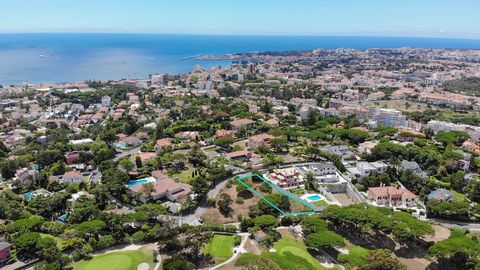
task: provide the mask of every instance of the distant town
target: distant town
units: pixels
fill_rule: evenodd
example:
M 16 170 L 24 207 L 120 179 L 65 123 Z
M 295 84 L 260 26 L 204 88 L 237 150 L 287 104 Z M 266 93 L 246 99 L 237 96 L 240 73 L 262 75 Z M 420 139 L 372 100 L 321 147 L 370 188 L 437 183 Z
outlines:
M 174 269 L 364 269 L 382 269 L 374 265 L 391 265 L 391 269 L 479 269 L 480 263 L 480 50 L 398 48 L 358 50 L 349 49 L 247 53 L 194 57 L 197 63 L 189 74 L 151 74 L 148 78 L 30 85 L 0 85 L 0 257 L 1 269 L 139 269 L 143 270 Z M 201 68 L 202 60 L 227 60 L 233 63 L 225 68 Z

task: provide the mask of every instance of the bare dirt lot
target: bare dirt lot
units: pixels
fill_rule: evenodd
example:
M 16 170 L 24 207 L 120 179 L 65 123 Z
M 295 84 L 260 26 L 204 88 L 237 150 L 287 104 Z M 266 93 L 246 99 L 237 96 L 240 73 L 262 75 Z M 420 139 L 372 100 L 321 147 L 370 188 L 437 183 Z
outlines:
M 351 198 L 345 193 L 340 193 L 332 195 L 344 206 L 348 206 L 356 203 L 356 201 L 355 201 Z
M 426 269 L 431 262 L 425 259 L 421 258 L 403 258 L 399 257 L 400 262 L 407 267 L 407 270 L 422 270 Z
M 446 239 L 450 237 L 451 233 L 450 229 L 444 227 L 439 225 L 432 225 L 432 227 L 435 231 L 435 234 L 424 237 L 425 242 L 426 241 L 429 241 L 438 242 Z
M 251 254 L 260 255 L 262 253 L 262 249 L 260 247 L 257 242 L 251 239 L 248 239 L 245 244 L 245 250 L 249 252 L 247 253 L 253 253 Z

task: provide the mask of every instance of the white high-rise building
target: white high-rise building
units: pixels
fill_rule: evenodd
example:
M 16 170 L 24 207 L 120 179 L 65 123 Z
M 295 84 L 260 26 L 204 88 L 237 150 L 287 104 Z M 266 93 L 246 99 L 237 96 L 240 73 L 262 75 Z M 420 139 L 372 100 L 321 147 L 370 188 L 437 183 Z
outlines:
M 103 96 L 101 100 L 103 108 L 104 107 L 110 107 L 111 105 L 111 97 L 107 96 Z
M 407 119 L 406 118 L 402 113 L 403 112 L 393 109 L 379 109 L 376 114 L 375 120 L 377 121 L 378 126 L 391 127 L 405 127 L 407 123 Z
M 151 85 L 152 84 L 163 84 L 164 82 L 164 80 L 165 74 L 154 74 L 150 76 Z
M 197 63 L 194 67 L 194 73 L 198 73 L 202 72 L 202 69 L 200 65 L 198 64 Z
M 244 81 L 244 75 L 240 73 L 238 75 L 238 82 L 241 83 Z

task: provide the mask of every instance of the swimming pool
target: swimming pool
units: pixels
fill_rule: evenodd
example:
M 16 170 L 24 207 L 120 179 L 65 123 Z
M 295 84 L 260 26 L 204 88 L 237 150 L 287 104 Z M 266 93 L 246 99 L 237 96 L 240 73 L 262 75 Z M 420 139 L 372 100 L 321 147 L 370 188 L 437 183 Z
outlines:
M 68 217 L 68 214 L 66 213 L 64 214 L 59 217 L 58 216 L 58 220 L 63 221 L 61 222 L 65 222 Z
M 147 177 L 149 178 L 140 179 L 128 182 L 127 185 L 127 187 L 132 187 L 138 185 L 145 184 L 149 183 L 156 182 L 155 178 L 151 177 Z
M 116 144 L 115 144 L 118 148 L 123 150 L 127 148 L 125 144 L 126 143 L 118 143 Z
M 29 192 L 25 194 L 24 196 L 27 200 L 31 200 L 29 199 L 33 198 L 33 193 L 31 192 Z
M 310 201 L 317 201 L 322 199 L 320 195 L 311 195 L 306 198 Z

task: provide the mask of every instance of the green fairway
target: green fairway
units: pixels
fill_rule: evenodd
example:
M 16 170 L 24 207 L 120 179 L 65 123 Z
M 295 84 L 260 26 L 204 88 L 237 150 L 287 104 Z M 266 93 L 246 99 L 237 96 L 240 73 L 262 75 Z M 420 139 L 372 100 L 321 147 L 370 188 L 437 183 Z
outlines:
M 74 264 L 73 266 L 75 270 L 101 270 L 105 269 L 126 270 L 136 270 L 138 265 L 142 263 L 148 263 L 152 269 L 153 267 L 153 254 L 151 251 L 143 249 L 134 251 L 130 251 L 114 252 L 100 255 L 94 257 L 90 260 L 83 260 Z
M 286 255 L 285 253 L 291 252 L 293 254 L 304 259 L 309 263 L 316 269 L 323 269 L 318 260 L 317 260 L 308 252 L 306 247 L 304 244 L 289 237 L 283 236 L 274 246 L 276 250 L 276 252 L 282 255 Z
M 220 260 L 226 260 L 232 256 L 233 254 L 234 240 L 234 236 L 215 234 L 211 242 L 205 247 L 205 253 L 210 254 L 212 257 L 217 258 Z
M 349 254 L 339 254 L 338 256 L 338 260 L 342 263 L 348 264 L 354 266 L 359 267 L 367 263 L 367 256 L 368 256 L 370 252 L 369 250 L 359 246 L 353 246 L 349 248 Z
M 311 255 L 304 244 L 290 237 L 283 236 L 274 246 L 276 252 L 266 252 L 261 255 L 255 255 L 247 253 L 241 255 L 235 264 L 237 266 L 244 266 L 262 257 L 269 259 L 277 265 L 283 270 L 324 270 L 328 269 L 335 270 L 341 269 L 336 265 L 332 268 L 323 267 L 318 260 Z

